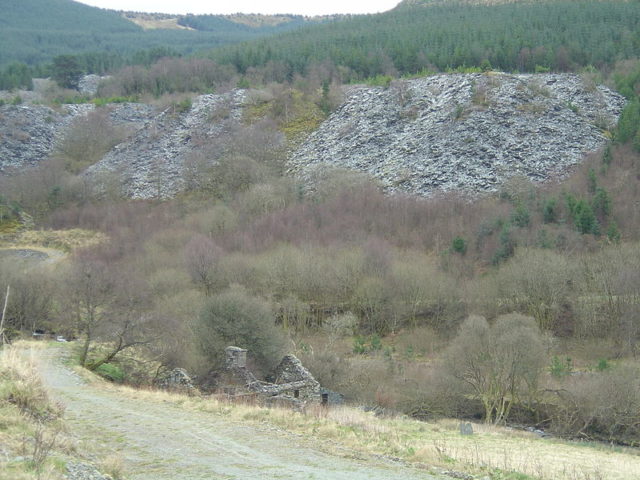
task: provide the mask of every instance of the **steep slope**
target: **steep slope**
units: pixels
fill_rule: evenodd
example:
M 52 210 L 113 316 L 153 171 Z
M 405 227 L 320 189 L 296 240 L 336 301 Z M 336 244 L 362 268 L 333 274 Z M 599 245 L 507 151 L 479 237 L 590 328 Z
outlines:
M 389 89 L 360 87 L 351 90 L 345 103 L 302 145 L 289 162 L 289 171 L 310 183 L 318 170 L 334 167 L 346 168 L 367 173 L 378 179 L 387 190 L 426 195 L 438 190 L 492 191 L 512 175 L 523 175 L 540 182 L 561 175 L 585 156 L 601 147 L 607 138 L 603 130 L 614 126 L 624 103 L 623 98 L 604 87 L 585 84 L 580 76 L 551 74 L 539 75 L 492 74 L 441 75 L 393 83 Z
M 117 174 L 125 194 L 133 198 L 152 198 L 173 196 L 184 188 L 185 161 L 190 154 L 217 138 L 225 135 L 231 126 L 240 120 L 246 92 L 240 90 L 228 94 L 218 95 L 211 94 L 197 97 L 187 112 L 177 112 L 170 108 L 156 115 L 149 117 L 145 126 L 136 133 L 131 140 L 117 146 L 95 165 L 89 168 L 85 175 L 99 180 L 105 173 Z

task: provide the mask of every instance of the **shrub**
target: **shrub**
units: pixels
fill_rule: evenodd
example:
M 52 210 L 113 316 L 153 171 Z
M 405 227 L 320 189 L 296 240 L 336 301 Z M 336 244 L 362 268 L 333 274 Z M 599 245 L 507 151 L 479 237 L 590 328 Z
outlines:
M 543 209 L 543 219 L 544 223 L 553 223 L 557 221 L 559 212 L 558 211 L 558 204 L 557 199 L 553 198 L 549 198 L 545 203 Z
M 633 442 L 640 432 L 640 384 L 637 367 L 620 367 L 599 372 L 572 377 L 570 381 L 565 383 L 562 390 L 558 391 L 557 409 L 552 412 L 552 428 L 560 433 L 617 442 Z
M 597 365 L 596 368 L 597 371 L 602 372 L 610 369 L 611 365 L 605 358 L 599 360 Z
M 588 192 L 592 195 L 596 193 L 596 191 L 597 187 L 598 187 L 596 174 L 594 169 L 590 168 L 588 172 L 587 179 L 587 184 Z
M 599 234 L 599 225 L 591 205 L 583 199 L 577 200 L 571 211 L 572 211 L 574 223 L 579 232 L 583 234 Z
M 184 113 L 189 111 L 192 107 L 192 99 L 190 98 L 185 98 L 183 99 L 178 101 L 172 102 L 172 103 L 171 107 L 174 114 L 177 113 Z
M 619 243 L 621 239 L 621 233 L 615 221 L 611 221 L 611 222 L 607 230 L 607 237 L 611 242 L 615 243 Z
M 553 356 L 549 371 L 551 375 L 558 378 L 566 376 L 571 374 L 573 370 L 571 358 L 567 357 L 566 359 L 562 360 L 557 356 Z
M 382 339 L 376 334 L 375 334 L 368 337 L 360 336 L 355 337 L 353 344 L 353 353 L 360 354 L 364 354 L 370 352 L 374 352 L 382 350 Z
M 499 237 L 499 245 L 492 258 L 492 262 L 494 265 L 498 265 L 512 256 L 515 251 L 516 243 L 512 236 L 511 231 L 510 224 L 507 222 L 503 224 Z
M 602 163 L 606 166 L 610 166 L 612 159 L 611 144 L 609 143 L 604 150 L 602 159 Z
M 358 319 L 352 312 L 348 312 L 338 315 L 333 315 L 324 322 L 323 328 L 330 337 L 341 337 L 353 335 L 358 325 Z
M 597 187 L 595 191 L 595 195 L 592 201 L 592 205 L 594 213 L 600 220 L 604 220 L 611 214 L 612 208 L 612 201 L 610 196 L 608 192 L 603 188 Z
M 78 173 L 99 160 L 113 147 L 125 139 L 128 131 L 121 127 L 113 125 L 107 110 L 98 109 L 85 116 L 75 119 L 57 149 L 57 156 L 63 160 L 68 171 L 74 173 Z
M 353 353 L 358 354 L 365 354 L 367 351 L 366 342 L 366 338 L 362 336 L 358 336 L 354 339 L 353 346 Z
M 365 80 L 366 84 L 373 87 L 380 87 L 389 88 L 392 82 L 393 77 L 389 75 L 382 75 L 380 74 L 373 77 L 370 77 Z
M 576 275 L 574 265 L 562 255 L 552 251 L 521 248 L 510 262 L 502 266 L 496 274 L 497 286 L 500 293 L 500 302 L 508 308 L 528 314 L 536 319 L 540 328 L 556 332 L 571 331 L 572 319 L 562 315 L 565 311 L 564 307 L 572 297 L 571 279 Z
M 472 396 L 483 403 L 485 423 L 501 423 L 507 420 L 513 405 L 526 404 L 536 397 L 539 377 L 542 371 L 545 357 L 542 337 L 534 319 L 517 314 L 501 315 L 491 327 L 483 317 L 471 316 L 462 325 L 458 335 L 451 343 L 445 353 L 444 369 L 453 379 L 466 385 Z
M 511 221 L 517 226 L 521 228 L 527 227 L 530 223 L 530 216 L 529 211 L 525 205 L 521 203 L 519 203 L 514 211 L 511 216 Z
M 463 255 L 466 253 L 467 249 L 467 244 L 466 240 L 462 237 L 458 236 L 453 239 L 452 244 L 452 250 L 457 253 Z
M 224 349 L 231 345 L 247 349 L 250 355 L 256 361 L 257 366 L 267 370 L 274 366 L 283 352 L 285 344 L 285 337 L 283 333 L 275 323 L 275 316 L 267 302 L 251 295 L 242 286 L 234 286 L 210 298 L 201 312 L 197 328 L 202 351 L 209 361 L 212 367 L 221 366 L 223 359 Z

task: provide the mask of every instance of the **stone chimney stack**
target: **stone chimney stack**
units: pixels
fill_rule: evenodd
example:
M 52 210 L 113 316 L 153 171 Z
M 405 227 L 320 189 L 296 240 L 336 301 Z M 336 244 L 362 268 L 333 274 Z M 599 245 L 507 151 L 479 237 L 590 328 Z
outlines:
M 246 356 L 248 350 L 233 346 L 230 346 L 225 349 L 225 365 L 226 369 L 242 368 L 246 367 Z

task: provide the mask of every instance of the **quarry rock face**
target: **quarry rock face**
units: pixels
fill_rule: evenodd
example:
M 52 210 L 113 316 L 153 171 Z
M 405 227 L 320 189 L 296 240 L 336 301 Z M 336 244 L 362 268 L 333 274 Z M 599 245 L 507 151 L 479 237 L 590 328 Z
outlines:
M 493 72 L 485 74 L 443 74 L 412 80 L 395 81 L 388 87 L 353 87 L 343 105 L 309 137 L 293 155 L 288 164 L 288 171 L 311 184 L 317 172 L 330 168 L 344 168 L 366 173 L 378 180 L 386 191 L 426 195 L 439 191 L 461 190 L 475 192 L 495 191 L 502 182 L 515 175 L 525 176 L 535 181 L 544 181 L 564 174 L 587 154 L 601 148 L 607 141 L 606 130 L 614 126 L 625 103 L 623 97 L 604 87 L 590 84 L 577 75 L 563 74 L 513 75 Z

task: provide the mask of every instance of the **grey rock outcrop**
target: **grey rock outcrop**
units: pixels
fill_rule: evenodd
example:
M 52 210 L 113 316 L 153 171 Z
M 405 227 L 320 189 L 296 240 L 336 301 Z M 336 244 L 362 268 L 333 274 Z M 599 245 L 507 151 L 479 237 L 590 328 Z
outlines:
M 293 155 L 288 164 L 289 171 L 310 184 L 320 170 L 338 167 L 367 173 L 378 180 L 386 191 L 428 195 L 436 191 L 462 190 L 475 192 L 495 191 L 502 182 L 514 175 L 522 175 L 539 182 L 564 174 L 587 154 L 601 148 L 607 140 L 603 130 L 615 126 L 625 99 L 605 87 L 586 84 L 580 76 L 568 74 L 514 75 L 493 72 L 486 74 L 446 74 L 392 83 L 389 88 L 355 87 L 348 92 L 346 101 Z

